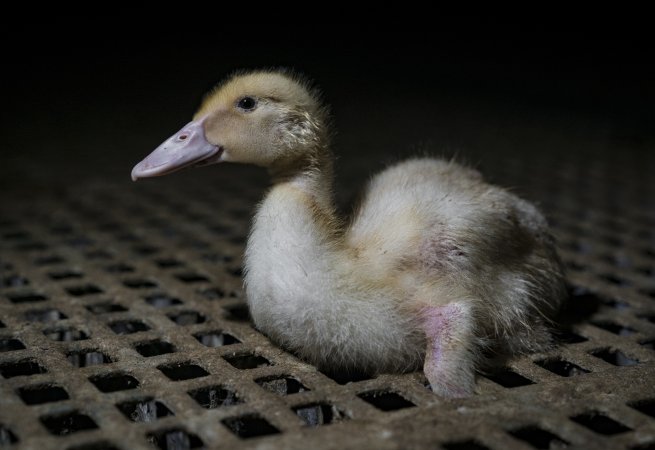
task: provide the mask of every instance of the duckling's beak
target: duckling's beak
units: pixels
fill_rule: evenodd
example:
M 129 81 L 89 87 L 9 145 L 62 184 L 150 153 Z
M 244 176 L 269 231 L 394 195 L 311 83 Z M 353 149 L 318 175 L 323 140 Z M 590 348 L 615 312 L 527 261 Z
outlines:
M 168 139 L 134 167 L 131 173 L 132 180 L 135 181 L 140 178 L 152 177 L 165 175 L 190 166 L 206 165 L 220 162 L 223 151 L 222 147 L 209 143 L 205 137 L 204 126 L 204 118 L 189 123 L 179 131 Z

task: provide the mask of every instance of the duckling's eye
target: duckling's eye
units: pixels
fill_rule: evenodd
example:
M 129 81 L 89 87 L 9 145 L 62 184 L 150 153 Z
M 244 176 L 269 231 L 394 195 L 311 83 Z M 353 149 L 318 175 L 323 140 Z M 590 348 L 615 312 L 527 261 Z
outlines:
M 251 111 L 255 109 L 257 105 L 257 101 L 252 97 L 247 96 L 240 99 L 237 104 L 237 107 L 245 111 Z

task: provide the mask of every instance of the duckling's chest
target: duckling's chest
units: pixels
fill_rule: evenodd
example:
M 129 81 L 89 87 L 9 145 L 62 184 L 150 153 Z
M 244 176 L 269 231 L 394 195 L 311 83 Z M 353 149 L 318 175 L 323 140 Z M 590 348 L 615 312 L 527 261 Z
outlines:
M 245 257 L 245 282 L 251 313 L 258 326 L 265 326 L 274 315 L 279 326 L 284 326 L 285 318 L 291 321 L 306 313 L 307 303 L 317 298 L 327 300 L 335 291 L 335 271 L 340 265 L 339 259 L 335 254 L 328 239 L 321 235 L 309 211 L 297 202 L 284 202 L 279 198 L 274 202 L 269 199 L 263 203 L 256 215 L 248 241 Z
M 278 344 L 295 352 L 310 362 L 322 368 L 334 369 L 348 367 L 375 372 L 405 370 L 417 367 L 421 360 L 424 347 L 424 337 L 411 317 L 397 308 L 397 300 L 389 293 L 352 289 L 338 281 L 319 277 L 312 279 L 311 274 L 300 270 L 290 270 L 279 276 L 272 276 L 255 264 L 248 271 L 246 286 L 249 308 L 256 327 Z

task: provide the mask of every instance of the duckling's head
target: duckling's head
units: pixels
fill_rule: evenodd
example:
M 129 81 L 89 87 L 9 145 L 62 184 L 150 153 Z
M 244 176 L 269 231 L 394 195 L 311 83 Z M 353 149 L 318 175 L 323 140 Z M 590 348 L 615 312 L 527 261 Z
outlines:
M 302 77 L 283 71 L 256 71 L 234 75 L 209 93 L 194 116 L 192 121 L 158 147 L 132 170 L 132 180 L 164 175 L 186 167 L 207 165 L 225 161 L 255 164 L 276 171 L 283 170 L 287 167 L 297 167 L 318 157 L 327 145 L 326 110 L 321 104 L 317 94 Z

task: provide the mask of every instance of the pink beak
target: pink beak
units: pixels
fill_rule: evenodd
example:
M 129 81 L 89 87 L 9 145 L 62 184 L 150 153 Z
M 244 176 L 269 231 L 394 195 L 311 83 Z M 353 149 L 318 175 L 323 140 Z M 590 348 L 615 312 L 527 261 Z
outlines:
M 201 166 L 220 162 L 223 151 L 222 147 L 209 143 L 205 136 L 203 124 L 204 118 L 190 122 L 179 131 L 164 142 L 132 169 L 131 176 L 133 181 L 143 178 L 165 175 L 190 166 Z

